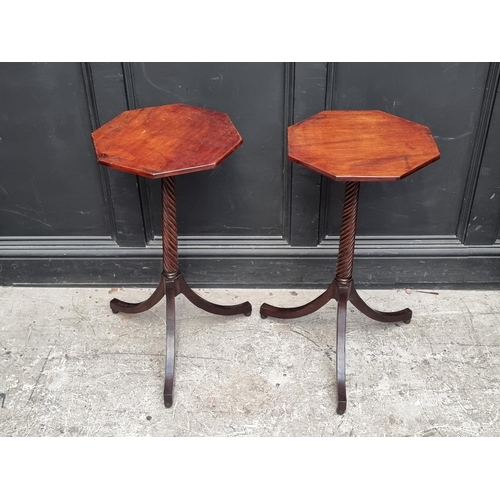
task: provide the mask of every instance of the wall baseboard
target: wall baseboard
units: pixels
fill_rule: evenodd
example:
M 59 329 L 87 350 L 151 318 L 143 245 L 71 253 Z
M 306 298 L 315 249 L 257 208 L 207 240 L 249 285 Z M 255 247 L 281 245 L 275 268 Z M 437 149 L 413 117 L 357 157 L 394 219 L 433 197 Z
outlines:
M 187 280 L 194 287 L 322 288 L 330 282 L 336 272 L 337 238 L 328 238 L 318 247 L 292 247 L 274 238 L 203 238 L 185 237 L 180 239 L 180 267 Z M 158 240 L 145 248 L 119 247 L 110 239 L 73 240 L 62 239 L 0 240 L 0 285 L 9 286 L 152 286 L 157 283 L 161 269 L 161 246 Z M 464 246 L 453 236 L 413 238 L 393 237 L 376 238 L 363 236 L 357 240 L 355 256 L 354 276 L 359 287 L 377 287 L 410 286 L 448 288 L 500 288 L 500 242 L 486 246 Z

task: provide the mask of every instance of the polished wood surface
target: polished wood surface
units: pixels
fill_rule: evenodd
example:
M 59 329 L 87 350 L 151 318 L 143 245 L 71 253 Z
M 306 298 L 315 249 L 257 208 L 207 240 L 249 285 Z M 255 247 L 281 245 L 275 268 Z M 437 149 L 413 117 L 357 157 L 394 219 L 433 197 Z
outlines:
M 228 156 L 242 144 L 242 138 L 226 114 L 183 104 L 168 105 L 125 111 L 92 133 L 93 140 L 99 163 L 117 169 L 151 178 L 157 178 L 212 169 Z
M 305 305 L 291 308 L 283 308 L 264 303 L 260 306 L 260 313 L 262 318 L 272 317 L 288 319 L 303 317 L 316 311 L 333 299 L 337 301 L 336 347 L 337 404 L 337 413 L 341 415 L 346 411 L 347 404 L 346 385 L 346 327 L 347 309 L 349 301 L 360 311 L 368 317 L 377 321 L 391 323 L 401 321 L 407 323 L 411 322 L 412 311 L 407 308 L 403 310 L 391 312 L 381 312 L 373 309 L 366 304 L 357 293 L 352 276 L 354 257 L 355 240 L 359 199 L 360 181 L 350 181 L 346 183 L 337 265 L 337 270 L 335 278 L 326 291 L 316 298 Z
M 204 299 L 195 293 L 185 281 L 179 269 L 178 254 L 178 240 L 175 177 L 165 176 L 161 181 L 162 188 L 163 250 L 163 270 L 158 287 L 149 298 L 139 303 L 130 303 L 115 298 L 111 300 L 110 306 L 113 313 L 123 312 L 130 314 L 140 313 L 148 310 L 155 306 L 165 295 L 166 299 L 166 347 L 164 397 L 164 404 L 166 408 L 172 407 L 175 370 L 175 297 L 180 294 L 184 294 L 187 299 L 196 306 L 210 313 L 227 316 L 241 314 L 250 316 L 252 307 L 249 301 L 234 305 L 223 305 L 215 304 Z
M 225 158 L 243 143 L 241 137 L 226 114 L 182 104 L 176 104 L 140 109 L 124 112 L 94 132 L 92 136 L 99 162 L 110 167 L 151 178 L 162 178 L 162 216 L 163 270 L 158 287 L 149 298 L 139 303 L 130 303 L 114 298 L 109 304 L 114 314 L 120 312 L 135 314 L 148 310 L 166 296 L 166 341 L 164 403 L 166 408 L 172 407 L 175 370 L 175 297 L 181 293 L 196 306 L 210 313 L 221 315 L 251 314 L 252 307 L 249 302 L 228 306 L 211 303 L 195 293 L 185 281 L 179 269 L 177 218 L 175 179 L 176 175 L 215 168 Z
M 323 111 L 288 128 L 288 155 L 291 160 L 327 176 L 339 181 L 385 181 L 398 180 L 435 161 L 440 158 L 440 154 L 430 130 L 426 127 L 381 111 Z

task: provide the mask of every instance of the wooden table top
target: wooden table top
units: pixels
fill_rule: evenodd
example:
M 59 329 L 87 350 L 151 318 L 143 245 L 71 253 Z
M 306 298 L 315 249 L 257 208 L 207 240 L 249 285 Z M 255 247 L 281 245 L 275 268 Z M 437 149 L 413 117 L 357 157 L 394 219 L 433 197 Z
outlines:
M 157 178 L 212 169 L 239 147 L 243 140 L 227 115 L 223 113 L 182 104 L 168 105 L 125 111 L 92 133 L 93 140 L 99 163 L 117 169 L 151 178 Z
M 288 128 L 288 155 L 291 160 L 327 176 L 339 181 L 383 181 L 398 180 L 435 161 L 440 158 L 440 153 L 429 129 L 425 126 L 379 111 L 323 111 Z

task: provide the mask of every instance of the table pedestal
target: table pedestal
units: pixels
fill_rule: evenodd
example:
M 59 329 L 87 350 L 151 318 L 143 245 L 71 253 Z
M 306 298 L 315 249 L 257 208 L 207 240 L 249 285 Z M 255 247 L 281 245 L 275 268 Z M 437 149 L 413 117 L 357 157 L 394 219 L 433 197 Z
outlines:
M 280 308 L 265 303 L 261 305 L 260 312 L 263 319 L 268 316 L 287 319 L 302 317 L 318 310 L 332 299 L 338 301 L 337 314 L 337 342 L 336 363 L 337 385 L 337 414 L 344 414 L 347 403 L 345 379 L 345 347 L 347 303 L 349 301 L 360 311 L 370 318 L 382 322 L 401 322 L 410 323 L 412 312 L 409 308 L 395 312 L 379 312 L 369 307 L 357 293 L 352 276 L 360 182 L 347 182 L 346 186 L 339 246 L 336 276 L 325 292 L 312 301 L 302 306 L 291 308 Z
M 142 312 L 152 308 L 166 295 L 166 355 L 165 370 L 164 403 L 167 408 L 172 406 L 175 362 L 175 297 L 181 293 L 191 302 L 198 307 L 210 313 L 222 315 L 232 315 L 243 314 L 250 317 L 252 308 L 249 302 L 228 306 L 218 305 L 210 302 L 197 295 L 187 284 L 179 270 L 178 261 L 178 239 L 176 210 L 175 177 L 171 176 L 162 178 L 162 227 L 163 249 L 163 271 L 161 275 L 159 285 L 150 297 L 141 303 L 128 303 L 115 298 L 109 303 L 113 313 L 123 312 L 132 314 Z

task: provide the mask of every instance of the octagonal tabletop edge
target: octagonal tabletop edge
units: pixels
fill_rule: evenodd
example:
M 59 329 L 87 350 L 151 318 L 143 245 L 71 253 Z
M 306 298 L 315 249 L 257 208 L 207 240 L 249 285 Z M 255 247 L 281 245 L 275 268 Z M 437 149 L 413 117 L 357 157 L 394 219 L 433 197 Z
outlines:
M 91 134 L 99 163 L 120 170 L 151 178 L 158 178 L 213 169 L 240 146 L 243 140 L 227 114 L 220 112 L 183 104 L 170 104 L 125 111 L 99 128 Z
M 441 154 L 428 127 L 378 110 L 350 110 L 348 111 L 324 111 L 288 127 L 288 155 L 289 159 L 338 181 L 392 181 L 401 179 L 439 159 Z

